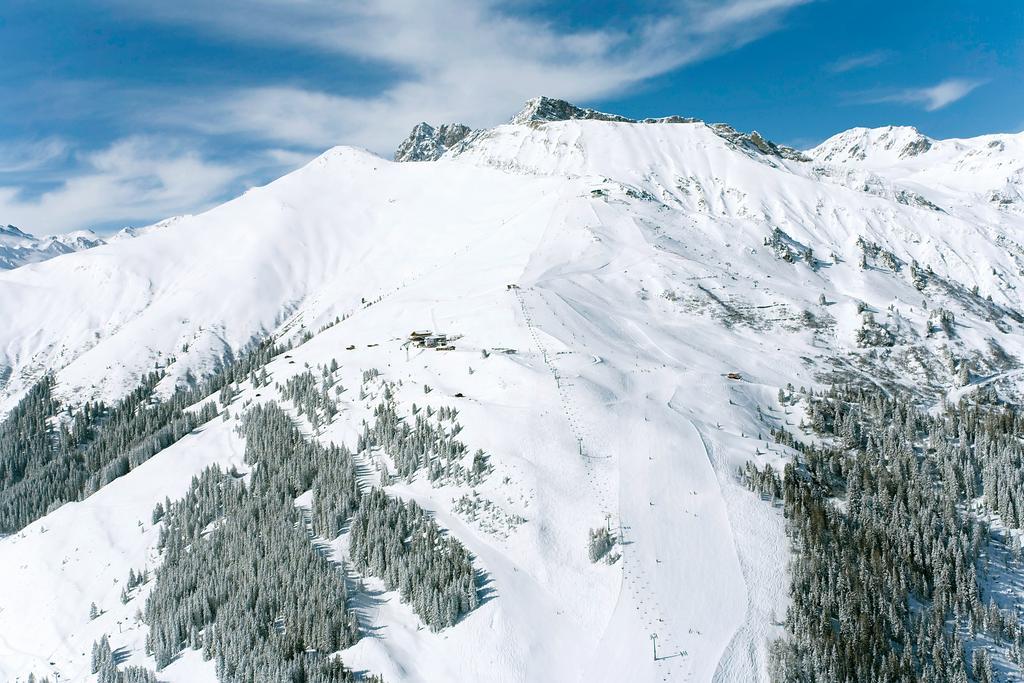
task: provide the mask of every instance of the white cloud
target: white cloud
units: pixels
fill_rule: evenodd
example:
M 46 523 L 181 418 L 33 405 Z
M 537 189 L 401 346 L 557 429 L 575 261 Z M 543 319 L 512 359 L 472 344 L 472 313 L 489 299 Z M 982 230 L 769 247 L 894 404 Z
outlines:
M 50 233 L 67 231 L 110 221 L 142 221 L 191 209 L 201 208 L 217 198 L 242 175 L 242 168 L 206 161 L 197 151 L 141 137 L 122 139 L 103 150 L 79 155 L 80 170 L 54 188 L 34 197 L 25 197 L 18 187 L 0 186 L 0 214 L 4 221 L 24 227 L 30 231 Z
M 358 144 L 386 154 L 422 119 L 432 122 L 459 121 L 478 126 L 492 125 L 508 118 L 526 99 L 540 94 L 584 101 L 622 93 L 647 79 L 744 44 L 776 29 L 783 12 L 810 0 L 684 0 L 630 22 L 583 30 L 561 29 L 542 19 L 511 15 L 495 2 L 463 0 L 313 3 L 302 0 L 222 0 L 214 5 L 196 0 L 179 0 L 173 3 L 129 3 L 125 0 L 108 0 L 152 19 L 176 23 L 229 40 L 262 41 L 315 51 L 338 63 L 338 68 L 355 68 L 352 58 L 384 66 L 401 75 L 369 96 L 352 96 L 285 84 L 267 84 L 206 97 L 160 114 L 166 122 L 212 134 L 236 134 L 315 149 L 338 144 Z
M 270 166 L 278 167 L 284 170 L 293 170 L 305 165 L 314 159 L 316 155 L 304 152 L 287 149 L 275 148 L 263 150 L 262 156 Z
M 51 164 L 64 158 L 68 152 L 68 145 L 65 140 L 55 137 L 33 140 L 13 141 L 0 144 L 0 174 L 19 173 L 27 173 L 37 171 Z
M 722 30 L 732 30 L 735 26 L 763 20 L 782 10 L 786 10 L 801 4 L 805 4 L 811 0 L 733 0 L 728 2 L 697 5 L 694 9 L 699 10 L 701 15 L 698 20 L 701 30 L 709 33 Z
M 918 104 L 928 111 L 935 111 L 945 107 L 961 99 L 986 82 L 985 80 L 976 80 L 960 78 L 949 78 L 933 86 L 921 88 L 912 88 L 867 100 L 871 102 L 901 102 L 911 104 Z
M 216 39 L 314 52 L 339 71 L 371 67 L 392 75 L 371 94 L 348 94 L 277 82 L 219 90 L 156 92 L 106 83 L 81 84 L 89 93 L 98 88 L 113 89 L 124 106 L 104 110 L 121 112 L 119 123 L 141 130 L 187 132 L 188 139 L 226 135 L 251 147 L 268 148 L 228 163 L 211 161 L 191 146 L 156 143 L 155 139 L 138 136 L 116 142 L 104 150 L 71 155 L 75 171 L 41 196 L 27 194 L 26 186 L 0 185 L 0 218 L 36 231 L 53 232 L 119 221 L 136 223 L 205 208 L 255 174 L 288 170 L 313 153 L 338 144 L 361 145 L 387 155 L 417 122 L 461 121 L 479 127 L 505 121 L 527 99 L 540 94 L 581 101 L 622 94 L 649 78 L 748 43 L 776 29 L 785 11 L 812 0 L 677 0 L 634 20 L 585 29 L 561 27 L 539 17 L 512 13 L 496 0 L 385 0 L 316 2 L 309 0 L 184 0 L 162 3 L 140 3 L 133 0 L 96 0 L 143 21 L 172 23 Z M 25 155 L 20 170 L 65 151 L 54 147 Z M 63 89 L 84 107 L 107 98 L 83 95 L 72 85 Z
M 827 70 L 833 73 L 843 73 L 859 69 L 877 66 L 887 61 L 892 57 L 892 53 L 887 50 L 876 50 L 871 52 L 848 56 L 831 63 L 826 66 Z

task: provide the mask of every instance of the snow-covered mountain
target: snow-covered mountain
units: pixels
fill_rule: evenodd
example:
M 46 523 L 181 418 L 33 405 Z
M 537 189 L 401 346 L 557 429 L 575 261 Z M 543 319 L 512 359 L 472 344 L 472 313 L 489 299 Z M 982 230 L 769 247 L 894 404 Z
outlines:
M 395 681 L 767 681 L 769 643 L 780 636 L 788 604 L 788 545 L 782 513 L 744 488 L 735 473 L 749 461 L 782 467 L 793 451 L 767 442 L 767 424 L 795 429 L 802 415 L 779 402 L 780 388 L 864 381 L 936 404 L 986 388 L 1012 400 L 1019 395 L 1024 342 L 1024 214 L 1020 210 L 1024 138 L 1014 134 L 940 142 L 908 129 L 848 130 L 803 153 L 721 124 L 679 117 L 635 121 L 540 97 L 505 125 L 485 130 L 419 125 L 397 154 L 400 164 L 348 146 L 331 149 L 303 168 L 202 214 L 74 254 L 0 274 L 0 411 L 7 413 L 46 372 L 54 373 L 56 395 L 66 406 L 121 399 L 152 369 L 161 369 L 160 396 L 219 368 L 260 338 L 297 342 L 266 365 L 270 384 L 240 380 L 226 419 L 215 419 L 84 498 L 58 507 L 0 542 L 0 677 L 21 681 L 31 672 L 89 681 L 89 648 L 104 633 L 125 662 L 154 667 L 145 645 L 149 626 L 135 617 L 152 586 L 118 599 L 129 571 L 162 563 L 155 503 L 180 498 L 208 464 L 247 470 L 236 420 L 246 407 L 276 399 L 298 418 L 298 405 L 281 397 L 288 380 L 310 369 L 344 386 L 329 424 L 298 420 L 308 437 L 355 447 L 385 393 L 407 417 L 421 408 L 456 407 L 466 447 L 486 452 L 492 471 L 479 483 L 414 476 L 389 481 L 388 494 L 416 501 L 472 552 L 485 585 L 482 604 L 442 631 L 430 631 L 397 594 L 368 578 L 354 598 L 362 639 L 340 653 L 345 665 Z M 160 681 L 214 681 L 214 665 L 189 648 L 160 673 Z M 610 564 L 587 558 L 587 535 L 604 526 L 622 534 Z M 375 484 L 395 470 L 386 453 L 357 452 L 363 478 Z M 346 558 L 344 543 L 322 539 L 338 561 Z
M 30 263 L 36 263 L 66 254 L 93 248 L 105 244 L 132 238 L 174 222 L 177 218 L 171 218 L 154 225 L 139 228 L 127 227 L 103 237 L 90 230 L 79 230 L 61 234 L 38 237 L 23 231 L 12 225 L 0 226 L 0 270 L 14 269 Z
M 933 140 L 911 127 L 890 127 L 874 129 L 857 128 L 835 135 L 808 152 L 815 161 L 825 164 L 852 187 L 863 184 L 865 191 L 872 191 L 878 186 L 899 187 L 919 197 L 923 194 L 933 196 L 938 208 L 951 204 L 968 210 L 975 204 L 987 204 L 997 209 L 1021 215 L 1024 210 L 1024 133 L 985 135 L 968 139 Z
M 0 270 L 12 269 L 27 264 L 46 260 L 60 255 L 91 248 L 106 242 L 92 231 L 84 230 L 52 236 L 36 237 L 23 231 L 12 225 L 0 226 Z

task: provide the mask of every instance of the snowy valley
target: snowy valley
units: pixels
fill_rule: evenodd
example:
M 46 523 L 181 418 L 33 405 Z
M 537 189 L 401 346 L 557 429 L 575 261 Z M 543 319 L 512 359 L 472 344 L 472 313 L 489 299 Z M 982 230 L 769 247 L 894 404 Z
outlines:
M 1024 599 L 1017 502 L 1024 483 L 997 468 L 1021 458 L 1018 408 L 1024 388 L 1024 133 L 937 141 L 909 128 L 853 129 L 802 152 L 726 126 L 678 116 L 636 121 L 538 97 L 507 124 L 476 132 L 460 125 L 418 125 L 393 161 L 350 146 L 331 149 L 297 171 L 206 212 L 43 261 L 16 255 L 0 275 L 0 405 L 10 457 L 0 477 L 0 680 L 77 681 L 120 680 L 200 681 L 247 680 L 231 667 L 232 625 L 253 624 L 275 655 L 313 680 L 454 681 L 757 681 L 789 676 L 809 662 L 836 673 L 813 652 L 830 636 L 799 634 L 801 580 L 818 519 L 800 531 L 801 514 L 854 518 L 882 469 L 942 492 L 949 518 L 933 526 L 963 550 L 949 576 L 918 528 L 905 611 L 891 617 L 901 655 L 872 665 L 900 680 L 953 680 L 958 665 L 973 679 L 1019 676 L 1024 635 L 1014 621 Z M 863 643 L 877 636 L 842 607 L 832 618 Z M 260 563 L 284 588 L 269 597 L 248 572 Z M 224 587 L 217 597 L 195 587 L 196 578 Z M 950 639 L 934 641 L 921 612 Z M 984 624 L 969 611 L 970 598 L 983 605 Z M 865 565 L 890 552 L 880 540 Z

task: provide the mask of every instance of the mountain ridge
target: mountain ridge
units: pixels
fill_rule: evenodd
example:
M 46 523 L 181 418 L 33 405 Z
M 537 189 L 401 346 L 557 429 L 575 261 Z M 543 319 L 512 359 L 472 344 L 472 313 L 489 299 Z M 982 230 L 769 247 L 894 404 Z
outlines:
M 517 126 L 532 125 L 574 120 L 598 121 L 614 123 L 639 124 L 704 123 L 698 119 L 676 115 L 652 118 L 636 119 L 577 106 L 564 100 L 540 96 L 528 100 L 520 111 L 511 117 L 507 125 Z M 409 137 L 401 143 L 394 156 L 395 161 L 434 161 L 449 153 L 456 155 L 461 153 L 471 146 L 476 138 L 486 133 L 488 129 L 473 131 L 463 124 L 443 124 L 436 130 L 428 124 L 422 123 L 415 126 Z M 718 136 L 741 148 L 750 152 L 770 155 L 786 159 L 801 161 L 809 160 L 800 152 L 792 148 L 769 141 L 756 132 L 742 133 L 725 123 L 706 124 Z
M 105 633 L 125 665 L 155 667 L 148 623 L 133 616 L 155 592 L 167 556 L 157 504 L 181 499 L 210 465 L 250 486 L 265 468 L 247 457 L 242 416 L 275 402 L 304 438 L 347 449 L 361 486 L 416 505 L 472 554 L 480 603 L 438 632 L 379 576 L 357 570 L 348 533 L 314 539 L 319 553 L 340 565 L 360 638 L 339 652 L 346 667 L 395 681 L 676 680 L 767 681 L 788 607 L 791 534 L 780 506 L 751 492 L 738 472 L 793 472 L 816 440 L 809 428 L 828 419 L 814 408 L 833 386 L 852 386 L 905 397 L 932 411 L 965 399 L 1019 401 L 1024 393 L 1024 319 L 1018 293 L 1024 285 L 1024 216 L 986 197 L 985 188 L 1015 166 L 1013 145 L 974 154 L 938 145 L 885 167 L 797 157 L 757 136 L 692 120 L 608 121 L 550 99 L 527 106 L 542 118 L 472 132 L 426 127 L 406 150 L 425 161 L 399 164 L 354 147 L 333 147 L 300 169 L 199 215 L 181 217 L 129 239 L 0 273 L 0 415 L 48 376 L 60 410 L 50 421 L 67 426 L 94 400 L 112 405 L 150 378 L 135 415 L 192 392 L 206 394 L 182 410 L 216 417 L 145 458 L 96 474 L 99 490 L 70 498 L 0 543 L 0 678 L 61 673 L 61 680 L 90 681 L 89 647 Z M 161 680 L 206 683 L 218 679 L 198 631 L 162 641 Z M 323 512 L 300 467 L 283 504 L 301 531 Z M 233 371 L 254 347 L 265 352 L 258 365 Z M 209 390 L 200 380 L 227 368 L 229 379 Z M 1009 601 L 1013 586 L 993 583 L 987 594 Z M 124 580 L 145 569 L 156 578 L 129 588 Z M 427 444 L 447 443 L 446 461 L 435 461 Z M 992 165 L 1006 162 L 979 178 L 971 163 Z M 415 439 L 398 442 L 404 424 Z
M 838 183 L 858 193 L 873 194 L 896 204 L 953 212 L 958 219 L 985 225 L 998 223 L 1007 212 L 1005 206 L 991 201 L 990 205 L 999 212 L 994 214 L 975 204 L 957 205 L 971 199 L 960 193 L 950 196 L 944 183 L 938 196 L 933 185 L 918 191 L 901 190 L 897 180 L 878 177 L 882 190 L 861 181 L 861 171 L 830 170 L 797 161 L 795 166 L 781 166 L 779 157 L 746 150 L 703 123 L 694 122 L 663 126 L 628 124 L 621 130 L 604 129 L 604 121 L 570 119 L 533 126 L 526 124 L 501 126 L 473 133 L 441 157 L 447 163 L 485 165 L 505 173 L 520 173 L 617 178 L 629 193 L 701 212 L 716 204 L 727 214 L 762 216 L 758 220 L 794 221 L 793 216 L 777 215 L 767 195 L 757 201 L 765 207 L 757 211 L 749 202 L 725 201 L 698 189 L 699 203 L 692 204 L 694 193 L 685 186 L 696 178 L 709 178 L 730 168 L 729 173 L 748 173 L 750 168 L 738 160 L 744 158 L 777 170 L 764 177 L 768 187 L 781 194 L 790 181 L 811 188 Z M 387 162 L 356 148 L 339 147 L 324 154 L 302 169 L 270 185 L 251 191 L 213 211 L 217 212 L 259 196 L 278 184 L 294 185 L 298 178 L 313 173 L 315 169 L 353 161 L 360 174 Z M 579 154 L 579 147 L 563 144 L 564 135 L 570 134 L 586 146 L 599 145 L 588 158 Z M 174 230 L 197 221 L 195 216 L 165 221 Z M 955 277 L 968 280 L 978 275 L 957 265 Z M 739 157 L 718 156 L 717 148 L 742 151 Z M 797 221 L 813 224 L 816 219 L 814 211 L 803 214 Z M 622 163 L 630 154 L 641 154 L 639 164 Z M 21 362 L 8 358 L 5 364 L 14 372 Z M 679 173 L 665 173 L 669 167 L 682 163 Z M 259 332 L 258 328 L 244 334 L 242 341 Z M 1000 239 L 1013 242 L 1012 232 Z M 1020 259 L 1011 252 L 1007 256 L 1012 259 Z M 262 325 L 274 322 L 270 317 Z

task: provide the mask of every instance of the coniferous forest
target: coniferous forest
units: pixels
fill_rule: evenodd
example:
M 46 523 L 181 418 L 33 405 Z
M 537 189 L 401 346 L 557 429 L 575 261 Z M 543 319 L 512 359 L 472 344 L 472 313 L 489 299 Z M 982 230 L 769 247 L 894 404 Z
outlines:
M 928 412 L 908 398 L 873 388 L 837 386 L 826 392 L 779 392 L 783 405 L 803 407 L 802 433 L 772 428 L 772 437 L 796 454 L 782 472 L 749 464 L 739 474 L 749 487 L 782 506 L 792 547 L 790 606 L 785 619 L 787 636 L 772 645 L 772 673 L 778 681 L 997 681 L 1001 670 L 1019 671 L 1024 658 L 1024 626 L 988 578 L 992 563 L 1020 565 L 1021 545 L 1010 532 L 1024 523 L 1024 424 L 1018 412 L 982 391 L 973 401 Z M 348 562 L 363 575 L 380 577 L 433 631 L 451 626 L 480 603 L 471 555 L 457 539 L 444 533 L 422 508 L 360 483 L 353 454 L 345 445 L 324 445 L 303 435 L 288 412 L 273 402 L 249 406 L 239 420 L 249 474 L 211 467 L 198 476 L 183 499 L 156 505 L 162 560 L 142 615 L 150 628 L 147 647 L 161 669 L 190 647 L 215 663 L 220 681 L 352 681 L 354 675 L 334 653 L 357 642 L 360 630 L 341 569 L 324 543 L 347 533 Z M 16 530 L 63 502 L 80 499 L 127 472 L 217 414 L 215 404 L 203 400 L 217 391 L 225 406 L 245 378 L 255 387 L 269 384 L 263 365 L 279 348 L 263 345 L 204 381 L 160 400 L 154 395 L 162 376 L 153 372 L 117 404 L 87 403 L 69 415 L 55 396 L 53 378 L 44 376 L 0 426 L 0 517 L 6 530 Z M 454 408 L 413 408 L 408 419 L 399 415 L 393 384 L 381 382 L 382 398 L 359 436 L 356 450 L 386 452 L 402 478 L 421 472 L 430 480 L 474 481 L 487 472 L 486 456 L 479 452 L 468 468 Z M 314 427 L 336 416 L 334 367 L 293 376 L 281 392 Z M 105 638 L 94 647 L 94 672 L 105 681 L 151 681 L 154 674 L 138 667 L 117 668 Z M 601 530 L 592 533 L 591 560 L 605 555 Z M 294 503 L 305 492 L 312 492 L 308 511 Z M 364 388 L 378 373 L 364 373 Z M 141 573 L 126 590 L 145 582 Z
M 361 489 L 351 451 L 344 446 L 324 445 L 303 436 L 287 412 L 273 402 L 248 407 L 240 423 L 249 475 L 212 466 L 196 477 L 183 499 L 156 504 L 151 520 L 160 526 L 159 549 L 163 557 L 142 616 L 150 628 L 146 646 L 160 670 L 190 647 L 214 662 L 221 681 L 351 681 L 354 676 L 333 653 L 354 644 L 360 635 L 341 567 L 329 557 L 324 542 L 348 531 L 349 554 L 357 571 L 379 577 L 435 631 L 451 625 L 479 604 L 473 560 L 461 542 L 443 532 L 420 506 L 393 498 L 376 488 Z M 226 409 L 242 380 L 248 379 L 254 388 L 267 385 L 266 361 L 286 349 L 263 343 L 203 381 L 178 388 L 167 400 L 155 397 L 162 375 L 151 372 L 133 392 L 112 406 L 88 402 L 71 415 L 54 395 L 54 379 L 46 375 L 0 425 L 0 520 L 4 531 L 15 531 L 59 505 L 88 496 L 217 415 L 216 402 L 204 400 L 217 392 Z M 378 425 L 360 437 L 359 449 L 381 446 L 370 434 L 385 442 L 407 477 L 424 465 L 433 479 L 441 473 L 434 461 L 443 453 L 449 472 L 467 448 L 453 438 L 459 429 L 452 408 L 438 411 L 436 427 L 418 415 L 413 430 L 394 412 L 389 386 L 385 385 L 387 408 L 378 408 Z M 308 371 L 291 378 L 281 391 L 315 427 L 322 417 L 329 422 L 338 409 L 329 393 L 336 362 L 319 384 Z M 105 636 L 93 646 L 93 672 L 106 682 L 155 681 L 151 672 L 135 666 L 118 669 Z M 148 580 L 148 573 L 131 576 L 121 599 Z M 296 497 L 312 491 L 310 510 L 295 506 Z M 486 471 L 483 453 L 476 456 L 478 477 Z
M 83 499 L 136 467 L 216 415 L 216 405 L 206 403 L 197 411 L 186 410 L 206 397 L 251 375 L 255 381 L 255 371 L 283 349 L 270 342 L 263 341 L 201 382 L 193 382 L 180 387 L 166 400 L 157 399 L 156 389 L 163 376 L 156 372 L 146 375 L 135 389 L 110 407 L 100 402 L 87 402 L 73 414 L 54 397 L 54 379 L 48 375 L 43 377 L 0 425 L 0 533 L 12 533 L 64 503 Z
M 82 499 L 145 461 L 216 415 L 216 408 L 211 402 L 195 414 L 183 411 L 192 403 L 186 391 L 163 403 L 153 399 L 153 391 L 161 376 L 153 372 L 133 392 L 110 407 L 100 403 L 86 403 L 73 417 L 70 424 L 53 425 L 60 412 L 60 404 L 52 395 L 53 381 L 49 376 L 42 379 L 0 427 L 0 532 L 15 532 L 63 503 Z
M 416 503 L 403 503 L 374 488 L 361 493 L 351 453 L 345 447 L 325 446 L 305 438 L 285 411 L 273 403 L 254 406 L 243 416 L 241 429 L 246 442 L 245 460 L 253 469 L 249 479 L 211 467 L 195 479 L 187 496 L 155 514 L 163 523 L 160 544 L 165 556 L 146 604 L 145 619 L 151 626 L 149 645 L 160 668 L 167 665 L 185 646 L 201 650 L 205 658 L 215 660 L 221 681 L 349 681 L 353 676 L 332 653 L 354 644 L 359 635 L 355 614 L 349 608 L 342 570 L 325 555 L 316 537 L 332 539 L 351 525 L 350 552 L 357 570 L 383 578 L 433 630 L 449 626 L 477 605 L 476 577 L 469 553 L 457 540 L 444 534 Z M 314 506 L 310 515 L 294 505 L 297 496 L 312 489 Z
M 358 449 L 382 448 L 393 457 L 398 477 L 409 477 L 421 470 L 425 470 L 427 477 L 432 481 L 443 479 L 472 479 L 472 472 L 467 472 L 460 462 L 468 452 L 467 446 L 455 437 L 462 428 L 456 421 L 458 414 L 454 408 L 441 407 L 435 411 L 428 406 L 421 410 L 413 405 L 412 424 L 399 415 L 389 387 L 385 384 L 383 400 L 374 409 L 374 423 L 365 425 L 358 441 Z
M 119 669 L 116 662 L 108 637 L 105 635 L 93 644 L 91 656 L 91 673 L 97 675 L 97 683 L 157 683 L 157 679 L 153 672 L 145 668 L 137 666 L 128 666 Z M 44 679 L 40 683 L 50 680 Z
M 454 537 L 443 535 L 437 526 L 415 502 L 404 503 L 388 496 L 379 489 L 375 488 L 364 496 L 352 522 L 350 552 L 356 568 L 362 572 L 383 578 L 389 589 L 398 589 L 403 600 L 409 602 L 416 613 L 435 630 L 453 625 L 461 615 L 475 608 L 478 602 L 474 570 L 469 553 Z
M 1020 546 L 1005 531 L 1020 526 L 1022 423 L 1018 412 L 992 401 L 947 406 L 935 415 L 921 410 L 909 399 L 890 396 L 878 389 L 835 387 L 822 395 L 806 394 L 807 433 L 820 440 L 820 445 L 808 445 L 789 432 L 772 430 L 776 440 L 797 450 L 781 477 L 769 467 L 762 470 L 750 465 L 740 474 L 750 487 L 770 499 L 782 498 L 794 558 L 791 564 L 791 605 L 786 616 L 787 638 L 774 646 L 775 677 L 781 681 L 973 681 L 994 682 L 999 660 L 1018 675 L 1024 662 L 1024 630 L 1016 613 L 1003 604 L 989 580 L 989 568 L 1006 561 L 1020 569 Z

